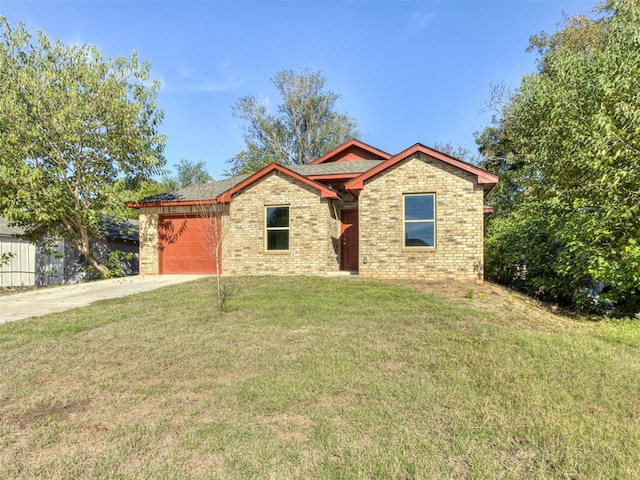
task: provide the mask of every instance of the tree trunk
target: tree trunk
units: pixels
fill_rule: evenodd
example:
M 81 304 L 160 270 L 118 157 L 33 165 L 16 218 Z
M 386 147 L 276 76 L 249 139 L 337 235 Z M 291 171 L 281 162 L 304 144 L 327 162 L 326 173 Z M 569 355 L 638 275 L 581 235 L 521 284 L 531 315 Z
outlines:
M 74 242 L 78 250 L 85 258 L 89 263 L 92 266 L 98 271 L 103 278 L 109 278 L 112 276 L 110 271 L 107 266 L 97 260 L 91 251 L 90 246 L 90 240 L 88 232 L 85 227 L 79 227 L 80 235 Z
M 111 278 L 112 276 L 110 271 L 107 266 L 102 263 L 101 263 L 91 256 L 92 255 L 86 256 L 85 254 L 85 256 L 91 265 L 95 268 L 96 268 L 103 278 Z

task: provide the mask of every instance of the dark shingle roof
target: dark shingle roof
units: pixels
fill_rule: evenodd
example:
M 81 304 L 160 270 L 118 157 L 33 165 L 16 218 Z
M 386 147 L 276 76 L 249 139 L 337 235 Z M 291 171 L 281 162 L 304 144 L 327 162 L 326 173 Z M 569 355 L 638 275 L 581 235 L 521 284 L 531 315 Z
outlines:
M 314 165 L 305 165 L 286 167 L 304 176 L 321 175 L 346 174 L 355 173 L 363 173 L 378 165 L 384 161 L 381 160 L 353 160 L 355 161 L 333 162 L 325 163 Z
M 173 202 L 188 201 L 209 200 L 214 198 L 233 187 L 251 175 L 246 174 L 232 177 L 222 180 L 194 186 L 186 187 L 173 192 L 169 192 L 145 198 L 139 201 L 139 203 Z
M 100 220 L 99 230 L 108 238 L 132 241 L 138 241 L 138 237 L 139 225 L 137 220 L 127 219 L 129 220 L 120 220 L 111 218 Z M 0 235 L 7 236 L 20 236 L 26 231 L 22 228 L 17 226 L 10 226 L 11 222 L 0 216 Z
M 250 176 L 249 174 L 243 174 L 222 180 L 200 185 L 183 188 L 174 192 L 170 192 L 157 195 L 140 200 L 139 203 L 175 202 L 188 201 L 210 200 L 232 188 Z M 289 169 L 305 177 L 316 175 L 358 174 L 363 173 L 380 164 L 383 160 L 353 160 L 355 161 L 337 162 L 333 162 L 315 165 L 285 166 Z
M 122 220 L 111 218 L 109 219 L 103 219 L 100 223 L 99 227 L 104 235 L 108 238 L 114 240 L 119 240 L 137 242 L 139 241 L 139 221 L 131 219 Z
M 20 235 L 24 233 L 24 229 L 16 226 L 10 226 L 11 222 L 7 220 L 0 216 L 0 235 L 11 236 L 16 235 Z

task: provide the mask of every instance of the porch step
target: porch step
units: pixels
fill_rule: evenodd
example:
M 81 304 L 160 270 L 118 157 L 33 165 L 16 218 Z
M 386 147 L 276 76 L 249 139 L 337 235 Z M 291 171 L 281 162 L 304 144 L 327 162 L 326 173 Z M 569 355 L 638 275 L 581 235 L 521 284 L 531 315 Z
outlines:
M 358 271 L 332 271 L 334 272 L 329 272 L 327 273 L 327 277 L 344 277 L 357 276 L 359 275 Z

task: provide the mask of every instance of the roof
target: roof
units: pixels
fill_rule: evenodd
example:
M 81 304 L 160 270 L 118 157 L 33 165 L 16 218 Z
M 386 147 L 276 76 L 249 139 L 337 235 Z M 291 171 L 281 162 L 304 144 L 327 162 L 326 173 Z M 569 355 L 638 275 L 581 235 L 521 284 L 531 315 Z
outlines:
M 103 231 L 106 237 L 115 240 L 138 241 L 139 231 L 139 224 L 138 220 L 129 219 L 125 220 L 112 218 L 100 220 L 99 228 Z M 21 236 L 25 231 L 22 227 L 10 226 L 12 222 L 0 216 L 0 236 Z
M 187 187 L 182 189 L 145 198 L 137 202 L 129 202 L 128 205 L 135 208 L 152 204 L 160 204 L 164 205 L 183 202 L 209 202 L 248 179 L 252 175 L 245 174 L 201 185 Z M 313 180 L 324 178 L 342 178 L 346 179 L 353 178 L 380 164 L 382 160 L 358 160 L 346 162 L 334 162 L 317 165 L 309 165 L 287 166 L 287 170 L 306 178 Z
M 355 177 L 373 168 L 382 163 L 382 160 L 352 160 L 354 161 L 334 162 L 319 164 L 312 164 L 287 167 L 295 172 L 307 177 L 316 178 L 339 176 L 344 178 Z
M 24 233 L 24 229 L 15 226 L 11 226 L 11 222 L 0 216 L 0 235 L 7 236 L 12 236 L 21 235 Z
M 99 228 L 102 229 L 106 237 L 113 240 L 119 240 L 135 242 L 139 242 L 139 221 L 131 219 L 123 220 L 112 218 L 109 219 L 104 219 L 100 221 Z
M 175 191 L 148 197 L 137 202 L 128 202 L 127 206 L 134 208 L 157 206 L 167 206 L 200 203 L 228 202 L 236 194 L 265 176 L 276 171 L 302 182 L 318 190 L 323 198 L 334 198 L 335 192 L 318 181 L 344 182 L 346 189 L 354 192 L 363 189 L 365 181 L 417 153 L 421 153 L 472 174 L 476 176 L 478 184 L 482 186 L 486 194 L 497 182 L 499 177 L 475 166 L 418 143 L 396 155 L 389 154 L 358 140 L 352 139 L 306 165 L 288 166 L 286 167 L 273 163 L 253 174 L 240 175 L 201 185 L 188 187 Z
M 246 174 L 233 177 L 200 185 L 186 187 L 173 192 L 169 192 L 147 197 L 136 202 L 128 202 L 128 206 L 137 207 L 147 204 L 168 204 L 181 202 L 206 201 L 210 201 L 226 191 L 232 188 L 251 175 Z

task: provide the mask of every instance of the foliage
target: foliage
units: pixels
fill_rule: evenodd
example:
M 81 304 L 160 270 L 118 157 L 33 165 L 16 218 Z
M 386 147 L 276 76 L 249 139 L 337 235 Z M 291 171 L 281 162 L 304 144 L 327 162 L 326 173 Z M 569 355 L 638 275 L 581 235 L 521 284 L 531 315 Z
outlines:
M 149 197 L 175 191 L 185 187 L 201 185 L 213 181 L 213 177 L 207 172 L 205 161 L 194 162 L 186 159 L 181 159 L 180 162 L 174 165 L 176 173 L 172 176 L 170 170 L 164 170 L 159 179 L 150 178 L 142 180 L 134 189 L 128 190 L 123 194 L 127 201 L 136 202 Z M 128 218 L 133 219 L 138 219 L 139 213 L 137 209 L 128 208 L 125 213 Z
M 500 225 L 489 225 L 488 261 L 509 262 L 498 255 L 501 250 L 517 250 L 515 246 L 503 244 L 523 234 L 507 230 L 520 228 L 524 217 L 535 223 L 537 218 L 544 216 L 544 251 L 549 251 L 554 244 L 562 247 L 542 259 L 545 282 L 558 286 L 554 296 L 567 297 L 590 282 L 605 282 L 611 287 L 605 296 L 616 302 L 619 313 L 638 311 L 640 305 L 632 302 L 640 292 L 640 105 L 637 100 L 640 90 L 640 4 L 627 0 L 612 1 L 595 20 L 582 16 L 567 21 L 564 29 L 553 35 L 540 35 L 532 39 L 532 46 L 540 55 L 538 71 L 524 77 L 517 92 L 510 97 L 499 120 L 478 138 L 485 148 L 498 146 L 502 150 L 501 163 L 492 166 L 499 172 L 508 172 L 506 189 L 498 191 L 500 210 L 493 221 Z M 531 242 L 522 244 L 520 264 L 512 263 L 511 269 L 534 262 L 542 246 Z M 488 265 L 489 272 L 504 271 L 499 265 Z M 500 279 L 517 286 L 519 279 L 513 277 Z M 536 286 L 528 281 L 524 291 Z
M 512 214 L 498 216 L 489 223 L 487 230 L 485 261 L 485 273 L 487 278 L 510 286 L 541 300 L 570 300 L 564 278 L 557 276 L 553 269 L 554 265 L 550 260 L 558 256 L 561 248 L 557 240 L 552 235 L 552 230 L 545 216 L 536 215 L 529 211 L 519 210 Z
M 134 257 L 134 253 L 130 252 L 125 252 L 117 250 L 112 250 L 114 251 L 110 251 L 106 263 L 107 268 L 109 268 L 110 276 L 115 277 L 119 277 L 124 275 L 122 271 L 122 262 L 129 262 Z
M 123 216 L 124 192 L 158 172 L 163 164 L 164 137 L 157 133 L 163 114 L 156 106 L 157 82 L 149 83 L 149 63 L 140 63 L 134 51 L 130 59 L 121 57 L 104 61 L 97 48 L 89 45 L 65 45 L 59 40 L 53 43 L 40 31 L 33 39 L 21 23 L 13 26 L 0 16 L 0 213 L 25 229 L 25 237 L 35 241 L 58 235 L 69 239 L 84 257 L 104 276 L 109 276 L 109 269 L 100 262 L 90 248 L 89 238 L 103 236 L 98 224 L 102 218 Z
M 437 142 L 433 143 L 433 149 L 450 156 L 463 161 L 474 164 L 477 163 L 477 158 L 473 155 L 469 149 L 461 145 L 455 145 L 450 142 L 444 143 L 440 143 Z
M 174 165 L 176 172 L 175 176 L 166 175 L 162 180 L 161 184 L 165 191 L 174 191 L 184 187 L 195 186 L 207 183 L 212 182 L 213 178 L 207 171 L 205 162 L 201 160 L 196 162 L 185 159 L 181 159 L 178 163 Z
M 0 268 L 10 263 L 12 258 L 15 256 L 12 252 L 5 252 L 1 254 L 0 255 Z
M 238 100 L 232 107 L 234 116 L 245 122 L 244 131 L 245 148 L 229 160 L 231 166 L 229 174 L 251 173 L 270 163 L 274 162 L 284 165 L 299 165 L 306 164 L 347 140 L 361 136 L 352 119 L 335 111 L 335 103 L 341 96 L 325 89 L 327 79 L 318 72 L 313 72 L 305 69 L 299 72 L 292 71 L 281 71 L 271 80 L 282 97 L 282 103 L 277 106 L 276 113 L 269 113 L 269 101 L 253 96 L 247 96 Z

